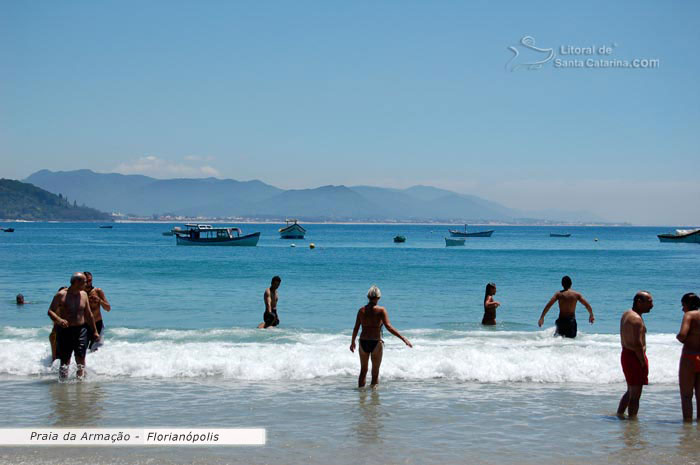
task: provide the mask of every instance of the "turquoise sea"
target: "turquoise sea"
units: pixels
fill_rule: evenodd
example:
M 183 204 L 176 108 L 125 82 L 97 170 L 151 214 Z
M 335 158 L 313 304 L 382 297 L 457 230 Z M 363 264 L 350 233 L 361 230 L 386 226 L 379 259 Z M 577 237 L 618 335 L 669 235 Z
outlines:
M 64 463 L 67 457 L 79 463 L 193 463 L 635 463 L 643 458 L 658 463 L 688 463 L 700 454 L 698 425 L 682 425 L 677 384 L 677 366 L 681 345 L 675 340 L 682 314 L 679 300 L 684 292 L 700 292 L 700 245 L 660 243 L 655 235 L 675 227 L 473 227 L 496 230 L 491 238 L 469 238 L 464 247 L 445 248 L 446 225 L 347 225 L 309 224 L 306 240 L 280 240 L 273 224 L 243 224 L 244 232 L 262 231 L 258 247 L 179 247 L 161 233 L 176 225 L 120 223 L 108 230 L 89 223 L 14 223 L 15 233 L 0 233 L 0 370 L 0 426 L 93 426 L 266 427 L 268 444 L 261 447 L 149 450 L 140 449 L 0 448 L 0 463 Z M 76 271 L 91 271 L 113 307 L 105 314 L 105 346 L 88 357 L 89 380 L 82 383 L 57 383 L 57 364 L 51 365 L 47 338 L 52 324 L 45 313 L 55 291 Z M 651 385 L 645 389 L 638 422 L 619 421 L 612 416 L 625 386 L 619 363 L 619 318 L 640 288 L 652 292 L 656 306 L 647 317 Z M 387 333 L 380 389 L 357 390 L 358 357 L 348 350 L 355 316 L 371 283 L 380 286 L 392 323 L 415 344 L 411 350 Z M 579 308 L 579 337 L 573 341 L 553 337 L 557 308 L 551 310 L 542 329 L 537 327 L 538 316 L 566 273 L 593 306 L 597 322 L 589 326 L 585 309 Z M 278 309 L 282 326 L 271 330 L 256 330 L 263 311 L 262 295 L 274 274 L 282 277 Z M 484 288 L 490 280 L 498 285 L 498 326 L 489 329 L 480 326 Z M 17 307 L 13 297 L 21 291 L 29 304 Z M 550 238 L 549 232 L 571 232 L 571 238 Z M 408 237 L 404 245 L 391 242 L 397 233 Z

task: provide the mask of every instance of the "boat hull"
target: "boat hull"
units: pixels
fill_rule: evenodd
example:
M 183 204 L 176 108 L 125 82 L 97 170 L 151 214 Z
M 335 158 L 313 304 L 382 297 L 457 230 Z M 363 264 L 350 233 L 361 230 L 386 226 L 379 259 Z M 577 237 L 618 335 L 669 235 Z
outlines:
M 305 234 L 306 230 L 296 223 L 284 228 L 279 229 L 280 237 L 282 239 L 304 239 Z
M 453 230 L 449 230 L 451 236 L 460 238 L 473 237 L 489 237 L 493 234 L 494 230 L 467 233 L 465 232 Z
M 463 238 L 449 238 L 445 238 L 446 247 L 460 246 L 464 246 L 465 244 L 465 239 Z
M 176 241 L 177 245 L 194 246 L 256 246 L 259 240 L 260 232 L 255 233 L 233 238 L 227 239 L 214 238 L 208 239 L 193 239 L 189 237 L 181 235 L 176 235 Z
M 657 236 L 661 242 L 686 243 L 700 243 L 700 230 L 699 230 L 686 234 L 661 234 Z
M 571 236 L 571 234 L 564 234 L 550 233 L 550 237 L 556 237 L 567 238 Z

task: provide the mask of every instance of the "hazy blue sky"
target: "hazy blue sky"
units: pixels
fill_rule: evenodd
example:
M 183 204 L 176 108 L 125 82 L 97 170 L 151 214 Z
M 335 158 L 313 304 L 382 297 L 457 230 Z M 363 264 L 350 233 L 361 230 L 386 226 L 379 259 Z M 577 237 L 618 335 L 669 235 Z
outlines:
M 463 1 L 306 2 L 12 1 L 0 2 L 0 176 L 22 179 L 38 169 L 67 170 L 87 168 L 103 172 L 141 173 L 159 177 L 218 176 L 242 180 L 257 179 L 285 188 L 364 184 L 397 187 L 427 184 L 485 197 L 512 207 L 531 209 L 558 208 L 589 210 L 609 219 L 646 224 L 700 224 L 700 94 L 699 89 L 700 1 L 475 2 Z M 538 49 L 553 49 L 556 59 L 659 59 L 659 67 L 648 69 L 555 68 L 554 58 L 534 70 L 524 65 L 550 56 L 522 45 L 523 36 L 532 36 Z M 561 47 L 609 46 L 614 50 L 607 56 L 563 56 Z

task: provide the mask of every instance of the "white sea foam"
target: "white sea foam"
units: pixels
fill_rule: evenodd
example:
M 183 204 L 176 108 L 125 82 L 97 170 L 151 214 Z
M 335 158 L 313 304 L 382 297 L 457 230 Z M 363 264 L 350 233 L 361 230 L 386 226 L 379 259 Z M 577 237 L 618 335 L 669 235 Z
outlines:
M 95 378 L 171 378 L 214 377 L 239 380 L 298 380 L 357 375 L 359 369 L 358 354 L 349 352 L 350 334 L 281 330 L 228 329 L 206 330 L 160 330 L 113 328 L 108 331 L 105 346 L 88 356 L 88 369 Z M 583 383 L 604 384 L 624 382 L 619 360 L 620 355 L 619 336 L 607 334 L 582 334 L 575 340 L 555 338 L 551 329 L 537 332 L 416 330 L 404 332 L 415 346 L 411 350 L 393 336 L 387 335 L 381 374 L 386 379 L 439 379 L 493 383 L 521 382 L 544 383 Z M 46 330 L 7 328 L 0 330 L 0 374 L 22 376 L 52 375 L 57 373 L 57 362 L 51 367 Z M 676 383 L 680 345 L 671 334 L 648 335 L 648 355 L 651 367 L 649 379 L 653 383 Z

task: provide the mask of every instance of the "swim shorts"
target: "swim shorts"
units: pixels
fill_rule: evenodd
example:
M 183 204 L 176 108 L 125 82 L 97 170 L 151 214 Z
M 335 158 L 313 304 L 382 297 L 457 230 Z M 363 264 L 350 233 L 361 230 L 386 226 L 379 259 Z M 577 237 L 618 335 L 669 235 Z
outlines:
M 683 352 L 682 354 L 682 358 L 690 359 L 693 363 L 693 369 L 694 373 L 699 373 L 700 371 L 700 354 L 696 353 L 689 353 Z
M 621 363 L 623 371 L 627 384 L 632 386 L 643 385 L 648 385 L 648 360 L 645 354 L 646 367 L 641 365 L 634 351 L 624 348 L 623 349 L 621 355 Z
M 264 312 L 263 318 L 264 322 L 264 327 L 266 328 L 270 326 L 275 326 L 279 325 L 279 318 L 278 318 L 276 309 L 274 309 L 270 312 Z
M 62 360 L 69 360 L 74 352 L 76 357 L 84 357 L 86 353 L 88 341 L 88 329 L 86 324 L 81 326 L 72 326 L 65 328 L 58 328 L 57 333 L 57 355 Z
M 556 327 L 556 334 L 564 337 L 571 338 L 575 338 L 577 334 L 577 323 L 575 317 L 560 317 L 555 321 Z

